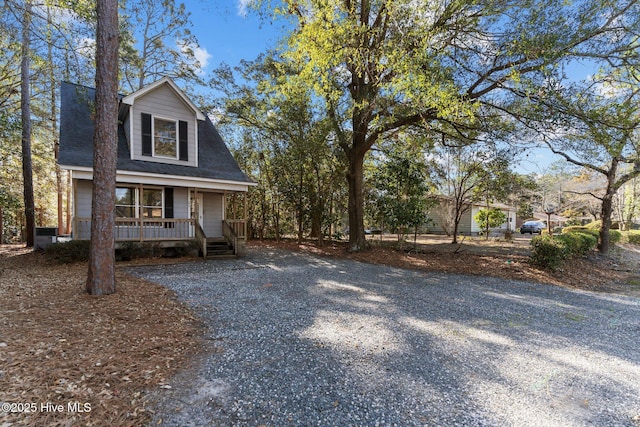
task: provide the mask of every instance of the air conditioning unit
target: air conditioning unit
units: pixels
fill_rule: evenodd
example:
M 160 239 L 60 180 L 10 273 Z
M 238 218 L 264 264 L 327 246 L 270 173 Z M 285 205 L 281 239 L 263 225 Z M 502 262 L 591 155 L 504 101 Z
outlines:
M 36 227 L 35 234 L 35 238 L 34 243 L 35 249 L 45 250 L 48 246 L 57 241 L 58 227 Z

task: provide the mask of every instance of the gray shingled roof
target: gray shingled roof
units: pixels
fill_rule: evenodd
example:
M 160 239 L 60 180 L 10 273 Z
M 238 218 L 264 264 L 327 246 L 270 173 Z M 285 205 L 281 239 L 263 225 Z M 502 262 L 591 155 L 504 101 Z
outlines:
M 253 182 L 241 171 L 212 122 L 207 117 L 206 121 L 198 121 L 199 149 L 198 167 L 194 167 L 159 163 L 151 161 L 131 160 L 129 149 L 123 127 L 119 125 L 118 155 L 117 170 L 130 171 L 225 180 L 249 183 Z M 95 98 L 95 90 L 84 86 L 63 82 L 61 86 L 60 137 L 59 164 L 67 166 L 93 167 L 93 138 L 94 122 L 91 116 L 93 103 Z

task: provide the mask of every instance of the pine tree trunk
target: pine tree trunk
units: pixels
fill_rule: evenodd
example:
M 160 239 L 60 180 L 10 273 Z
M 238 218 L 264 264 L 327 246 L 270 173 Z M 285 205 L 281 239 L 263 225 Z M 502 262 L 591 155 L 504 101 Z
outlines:
M 117 145 L 118 77 L 118 0 L 98 0 L 96 8 L 97 12 L 96 84 L 93 175 L 92 214 L 89 268 L 86 286 L 87 292 L 93 295 L 104 295 L 116 292 L 115 273 L 115 246 L 114 242 Z
M 51 31 L 48 31 L 47 38 L 48 45 L 47 52 L 48 61 L 50 65 L 49 72 L 50 95 L 51 109 L 51 132 L 53 139 L 54 150 L 55 168 L 56 187 L 57 195 L 57 223 L 58 233 L 64 233 L 63 200 L 64 191 L 62 181 L 62 171 L 58 162 L 59 154 L 59 142 L 57 128 L 57 123 L 56 82 L 53 64 L 53 41 L 51 37 Z M 47 7 L 47 19 L 51 22 L 51 16 L 50 9 Z
M 33 247 L 35 238 L 35 210 L 31 145 L 30 78 L 30 46 L 31 14 L 32 10 L 31 1 L 26 1 L 25 6 L 21 53 L 22 57 L 21 64 L 21 108 L 22 130 L 22 158 L 23 188 L 25 212 L 25 238 L 27 247 Z

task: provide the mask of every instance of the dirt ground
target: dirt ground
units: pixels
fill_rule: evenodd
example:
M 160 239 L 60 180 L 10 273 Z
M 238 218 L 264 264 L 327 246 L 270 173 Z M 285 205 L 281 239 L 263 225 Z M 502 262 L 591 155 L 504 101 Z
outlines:
M 326 242 L 320 247 L 316 241 L 307 241 L 300 245 L 294 240 L 251 242 L 252 246 L 278 246 L 326 256 L 345 257 L 371 263 L 428 271 L 491 276 L 519 280 L 526 280 L 593 291 L 621 293 L 640 297 L 640 247 L 633 245 L 616 245 L 608 256 L 602 256 L 595 252 L 584 258 L 571 259 L 556 271 L 547 271 L 529 265 L 530 244 L 531 236 L 516 234 L 511 242 L 493 238 L 486 240 L 482 237 L 464 237 L 456 244 L 451 244 L 449 237 L 436 235 L 418 236 L 415 247 L 412 238 L 410 242 L 404 242 L 402 251 L 398 249 L 397 235 L 369 236 L 370 250 L 358 253 L 348 253 L 346 242 Z
M 84 293 L 87 264 L 58 265 L 49 261 L 40 253 L 30 251 L 21 246 L 0 245 L 0 404 L 0 426 L 28 425 L 33 426 L 107 425 L 134 426 L 147 424 L 151 417 L 145 399 L 147 391 L 160 387 L 168 388 L 169 378 L 202 348 L 200 324 L 172 292 L 158 285 L 125 275 L 121 270 L 132 263 L 118 263 L 117 294 L 96 298 Z M 496 276 L 504 278 L 527 280 L 602 292 L 614 292 L 640 297 L 640 247 L 620 244 L 607 258 L 594 254 L 586 258 L 573 260 L 555 273 L 532 268 L 528 262 L 529 237 L 518 236 L 511 242 L 467 238 L 457 245 L 450 244 L 446 238 L 436 236 L 420 237 L 417 247 L 407 243 L 402 250 L 395 250 L 396 237 L 371 236 L 371 250 L 349 255 L 343 242 L 327 242 L 321 246 L 314 242 L 297 243 L 291 240 L 249 242 L 249 251 L 268 247 L 280 247 L 330 257 L 344 257 L 372 263 L 430 271 Z M 197 259 L 152 259 L 136 263 L 202 262 Z
M 169 387 L 166 382 L 199 346 L 199 324 L 189 311 L 164 287 L 117 272 L 117 294 L 99 298 L 90 296 L 84 292 L 87 264 L 57 265 L 47 261 L 43 254 L 26 250 L 23 246 L 0 245 L 0 404 L 0 426 L 26 425 L 31 426 L 67 426 L 76 425 L 99 426 L 137 426 L 146 424 L 151 418 L 144 399 L 146 391 L 158 387 Z

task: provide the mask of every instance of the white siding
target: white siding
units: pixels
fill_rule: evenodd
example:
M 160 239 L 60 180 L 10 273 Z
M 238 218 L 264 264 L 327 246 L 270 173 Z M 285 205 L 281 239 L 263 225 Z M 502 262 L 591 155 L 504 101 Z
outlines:
M 84 180 L 78 180 L 76 182 L 74 198 L 75 216 L 79 218 L 91 218 L 92 189 L 92 182 Z
M 131 153 L 132 149 L 130 130 L 130 116 L 127 116 L 123 124 L 123 128 L 126 136 L 126 138 L 130 153 Z
M 189 209 L 189 192 L 187 188 L 181 187 L 174 187 L 174 218 L 179 219 L 188 219 L 190 214 Z
M 79 218 L 91 218 L 92 189 L 92 185 L 91 181 L 81 180 L 76 181 L 76 186 L 74 198 L 75 216 Z M 189 189 L 182 187 L 174 187 L 174 218 L 179 219 L 189 219 Z M 136 184 L 126 183 L 118 183 L 118 186 L 139 186 Z
M 203 230 L 207 237 L 223 237 L 222 229 L 223 211 L 222 194 L 216 193 L 204 193 L 203 196 L 204 219 Z
M 462 214 L 460 222 L 458 228 L 458 233 L 460 234 L 467 235 L 471 234 L 472 222 L 474 222 L 472 219 L 472 211 L 473 210 L 469 209 Z
M 446 232 L 449 228 L 447 225 L 447 207 L 444 203 L 433 206 L 429 211 L 428 216 L 432 221 L 429 225 L 429 232 L 435 234 L 441 234 Z
M 162 85 L 154 90 L 136 99 L 130 111 L 130 117 L 133 122 L 131 140 L 132 151 L 134 159 L 164 163 L 197 166 L 196 135 L 196 120 L 195 113 L 166 85 Z M 155 158 L 151 158 L 148 156 L 142 156 L 141 135 L 141 113 L 145 113 L 167 119 L 172 119 L 186 121 L 188 124 L 188 141 L 189 145 L 187 162 L 175 159 Z
M 477 233 L 481 231 L 482 231 L 478 223 L 476 222 L 475 218 L 476 214 L 481 210 L 486 208 L 483 207 L 475 206 L 473 206 L 471 214 L 472 221 L 471 224 L 471 232 L 473 233 Z
M 449 234 L 453 233 L 454 225 L 452 215 L 452 203 L 445 200 L 440 200 L 429 210 L 429 218 L 432 218 L 433 223 L 429 225 L 429 232 L 435 234 L 440 234 L 444 233 Z M 462 214 L 458 227 L 458 234 L 469 234 L 471 231 L 471 210 L 468 210 Z
M 505 231 L 509 229 L 513 231 L 515 226 L 515 217 L 516 215 L 515 210 L 499 209 L 504 213 L 506 217 L 506 221 L 498 227 L 491 228 L 491 230 L 495 232 L 500 231 Z M 486 208 L 486 206 L 474 206 L 472 214 L 472 233 L 477 233 L 483 231 L 475 220 L 475 215 L 481 210 Z

